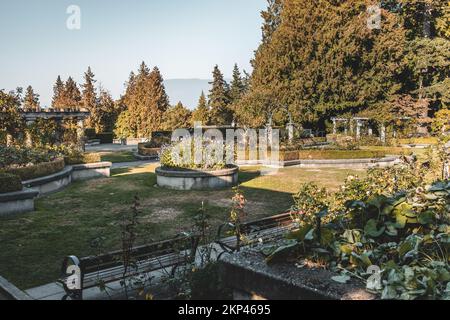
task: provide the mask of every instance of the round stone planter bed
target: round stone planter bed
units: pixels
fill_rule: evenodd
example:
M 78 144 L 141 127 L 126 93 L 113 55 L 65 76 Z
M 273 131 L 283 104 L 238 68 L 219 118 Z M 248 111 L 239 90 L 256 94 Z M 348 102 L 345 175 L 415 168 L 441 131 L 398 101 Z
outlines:
M 232 187 L 238 184 L 238 172 L 239 170 L 237 166 L 234 166 L 229 168 L 212 171 L 190 170 L 180 170 L 160 167 L 156 169 L 157 181 L 158 186 L 170 189 L 179 190 L 212 190 Z

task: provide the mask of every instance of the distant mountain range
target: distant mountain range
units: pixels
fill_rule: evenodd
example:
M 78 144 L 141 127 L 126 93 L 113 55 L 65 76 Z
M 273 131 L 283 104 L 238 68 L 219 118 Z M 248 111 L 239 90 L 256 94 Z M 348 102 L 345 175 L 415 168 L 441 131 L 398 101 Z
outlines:
M 207 95 L 210 88 L 210 84 L 208 83 L 212 80 L 196 79 L 169 79 L 164 82 L 166 90 L 170 100 L 171 105 L 176 105 L 180 100 L 183 104 L 183 105 L 192 110 L 196 108 L 198 101 L 202 91 Z
M 204 91 L 205 95 L 208 95 L 211 85 L 208 83 L 212 80 L 202 79 L 169 79 L 164 82 L 167 94 L 169 97 L 171 105 L 176 105 L 180 100 L 184 106 L 192 110 L 197 107 L 198 101 L 202 91 Z M 228 82 L 230 80 L 226 79 Z

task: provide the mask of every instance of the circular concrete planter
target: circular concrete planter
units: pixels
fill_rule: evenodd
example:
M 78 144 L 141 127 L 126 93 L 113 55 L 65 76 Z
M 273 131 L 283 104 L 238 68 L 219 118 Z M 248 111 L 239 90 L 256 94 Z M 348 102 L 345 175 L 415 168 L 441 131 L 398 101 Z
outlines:
M 183 171 L 164 168 L 160 167 L 156 169 L 157 181 L 158 186 L 170 189 L 179 190 L 211 190 L 231 187 L 237 185 L 238 181 L 238 166 L 233 166 L 235 167 L 220 170 L 210 171 L 203 171 L 189 170 Z

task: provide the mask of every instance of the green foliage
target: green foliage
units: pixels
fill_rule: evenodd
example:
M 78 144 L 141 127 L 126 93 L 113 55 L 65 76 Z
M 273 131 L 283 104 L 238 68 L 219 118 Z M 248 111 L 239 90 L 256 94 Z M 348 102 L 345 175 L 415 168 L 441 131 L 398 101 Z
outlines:
M 446 108 L 442 109 L 436 113 L 432 123 L 432 129 L 435 134 L 439 136 L 445 134 L 450 131 L 450 109 Z
M 90 112 L 90 117 L 86 121 L 86 126 L 93 128 L 97 131 L 101 132 L 100 125 L 100 117 L 99 110 L 97 102 L 97 94 L 95 88 L 95 84 L 96 80 L 94 78 L 95 76 L 90 67 L 87 68 L 89 69 L 85 72 L 84 77 L 85 82 L 82 86 L 82 106 Z
M 24 101 L 23 106 L 24 110 L 29 111 L 38 111 L 40 107 L 39 99 L 39 95 L 35 93 L 32 87 L 33 86 L 28 86 L 25 93 Z
M 169 106 L 169 100 L 165 90 L 162 76 L 158 68 L 155 67 L 151 72 L 143 61 L 137 75 L 131 74 L 123 101 L 126 106 L 129 113 L 129 121 L 127 131 L 131 132 L 131 136 L 138 137 L 150 137 L 152 132 L 160 129 L 163 115 Z
M 203 140 L 202 153 L 202 157 L 200 163 L 196 163 L 194 148 L 195 146 L 194 139 L 185 139 L 185 140 L 162 146 L 160 153 L 160 160 L 161 166 L 174 169 L 186 169 L 217 170 L 226 168 L 225 157 L 220 158 L 216 156 L 216 151 L 224 149 L 223 142 L 219 142 L 211 140 Z M 223 155 L 227 154 L 225 150 Z
M 213 73 L 213 81 L 209 84 L 213 85 L 208 96 L 209 100 L 208 107 L 209 105 L 209 120 L 212 125 L 228 125 L 232 123 L 233 117 L 232 111 L 229 108 L 230 100 L 229 91 L 229 87 L 227 83 L 224 79 L 223 75 L 217 65 L 215 65 Z
M 404 68 L 403 57 L 405 42 L 405 31 L 399 24 L 399 19 L 395 14 L 383 11 L 383 28 L 373 31 L 367 28 L 366 6 L 365 1 L 330 2 L 326 0 L 315 2 L 303 0 L 283 0 L 282 10 L 277 9 L 276 13 L 270 20 L 276 27 L 271 27 L 267 41 L 262 43 L 256 54 L 253 62 L 254 68 L 249 96 L 250 102 L 258 105 L 256 116 L 270 113 L 271 109 L 280 105 L 287 105 L 297 120 L 310 123 L 337 113 L 353 112 L 357 113 L 369 105 L 383 100 L 400 90 L 399 76 Z M 385 52 L 389 46 L 389 55 Z
M 170 108 L 164 113 L 162 122 L 161 129 L 167 131 L 173 131 L 177 129 L 185 129 L 190 127 L 191 121 L 191 111 L 184 107 L 180 101 L 176 106 Z
M 60 158 L 49 162 L 43 162 L 23 167 L 11 167 L 2 169 L 3 172 L 8 173 L 19 176 L 22 181 L 29 180 L 53 174 L 63 170 L 65 165 L 64 159 Z
M 31 165 L 54 160 L 56 157 L 55 153 L 54 155 L 45 150 L 39 149 L 33 149 L 22 147 L 12 147 L 0 146 L 0 169 L 9 168 L 7 167 L 16 168 L 25 167 Z
M 7 134 L 11 135 L 13 138 L 17 139 L 23 131 L 25 127 L 25 123 L 20 113 L 20 91 L 7 93 L 3 90 L 0 90 L 0 110 L 1 114 L 0 123 L 0 131 L 5 140 Z
M 325 262 L 328 268 L 343 274 L 332 279 L 344 283 L 348 281 L 350 276 L 355 275 L 361 279 L 369 277 L 368 268 L 377 265 L 381 270 L 381 280 L 377 285 L 367 280 L 367 289 L 380 294 L 383 299 L 419 299 L 423 298 L 440 299 L 448 298 L 448 284 L 450 280 L 449 252 L 450 248 L 450 181 L 438 181 L 430 185 L 426 185 L 422 175 L 415 179 L 414 174 L 421 174 L 412 166 L 385 170 L 371 170 L 366 179 L 350 178 L 337 194 L 332 195 L 312 184 L 305 185 L 295 197 L 295 204 L 292 209 L 293 217 L 300 227 L 290 234 L 286 242 L 262 250 L 269 262 L 285 260 L 287 255 L 294 255 L 316 261 Z
M 130 111 L 126 110 L 121 113 L 120 114 L 115 125 L 114 134 L 117 138 L 122 139 L 124 139 L 134 137 L 134 131 L 131 126 L 131 116 Z
M 161 147 L 155 147 L 150 143 L 151 144 L 140 143 L 138 146 L 138 151 L 139 155 L 148 156 L 152 156 L 156 157 L 158 156 L 161 149 L 159 148 Z
M 204 93 L 202 90 L 202 93 L 199 99 L 198 105 L 197 107 L 192 114 L 191 121 L 193 126 L 195 122 L 201 122 L 203 126 L 204 125 L 208 125 L 209 123 L 209 113 L 208 104 Z
M 48 119 L 38 118 L 35 122 L 28 126 L 27 130 L 30 134 L 33 145 L 39 147 L 51 146 L 58 142 L 58 133 L 61 133 L 62 129 L 57 123 L 54 119 Z
M 114 134 L 111 132 L 104 132 L 96 134 L 96 139 L 99 139 L 101 144 L 109 144 L 113 143 Z
M 91 140 L 96 138 L 96 132 L 94 128 L 88 128 L 84 129 L 84 136 L 89 140 Z
M 75 150 L 65 155 L 64 160 L 67 165 L 85 164 L 92 163 L 97 163 L 102 161 L 101 156 L 100 154 L 96 153 L 85 153 L 79 152 Z
M 0 172 L 0 194 L 3 193 L 13 192 L 22 190 L 22 186 L 21 179 L 16 175 L 8 173 L 4 173 Z
M 386 153 L 382 151 L 360 150 L 335 150 L 324 149 L 320 150 L 299 150 L 299 159 L 358 159 L 377 158 L 381 158 L 385 157 Z

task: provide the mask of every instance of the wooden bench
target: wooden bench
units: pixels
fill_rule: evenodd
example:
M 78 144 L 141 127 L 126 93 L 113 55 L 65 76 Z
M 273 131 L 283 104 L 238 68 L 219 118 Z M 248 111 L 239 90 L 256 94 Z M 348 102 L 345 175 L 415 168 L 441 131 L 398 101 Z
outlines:
M 79 259 L 75 256 L 69 256 L 64 259 L 62 266 L 62 277 L 59 281 L 63 286 L 66 293 L 63 299 L 69 298 L 78 300 L 82 299 L 83 290 L 96 287 L 101 283 L 105 284 L 121 280 L 125 277 L 130 277 L 172 267 L 173 274 L 177 267 L 195 261 L 197 249 L 200 244 L 200 235 L 185 235 L 176 238 L 134 248 L 130 253 L 133 264 L 125 271 L 123 260 L 124 251 L 120 250 L 97 256 L 92 256 Z M 254 221 L 242 223 L 239 227 L 240 233 L 236 233 L 236 226 L 230 223 L 225 224 L 219 227 L 216 243 L 221 247 L 222 251 L 216 259 L 220 259 L 222 254 L 238 251 L 240 247 L 247 246 L 255 243 L 266 242 L 278 239 L 284 235 L 295 226 L 289 213 L 278 215 Z M 70 282 L 74 275 L 79 278 L 79 287 L 70 286 Z M 79 274 L 75 273 L 77 269 Z
M 62 300 L 69 298 L 81 301 L 83 290 L 120 280 L 137 275 L 171 267 L 174 273 L 177 267 L 193 261 L 199 243 L 200 237 L 196 235 L 183 235 L 172 239 L 133 248 L 129 253 L 130 259 L 127 267 L 124 266 L 124 250 L 119 250 L 97 256 L 93 256 L 85 257 L 80 259 L 75 256 L 69 256 L 64 259 L 62 266 L 62 276 L 59 281 L 63 286 L 66 293 Z
M 292 217 L 290 213 L 285 213 L 253 221 L 241 223 L 239 226 L 239 233 L 236 225 L 229 223 L 223 225 L 219 227 L 216 243 L 222 248 L 223 252 L 219 255 L 218 260 L 225 253 L 232 253 L 240 250 L 241 247 L 248 246 L 257 243 L 264 243 L 279 239 L 296 226 L 293 222 Z M 227 235 L 227 233 L 232 233 L 232 235 Z

